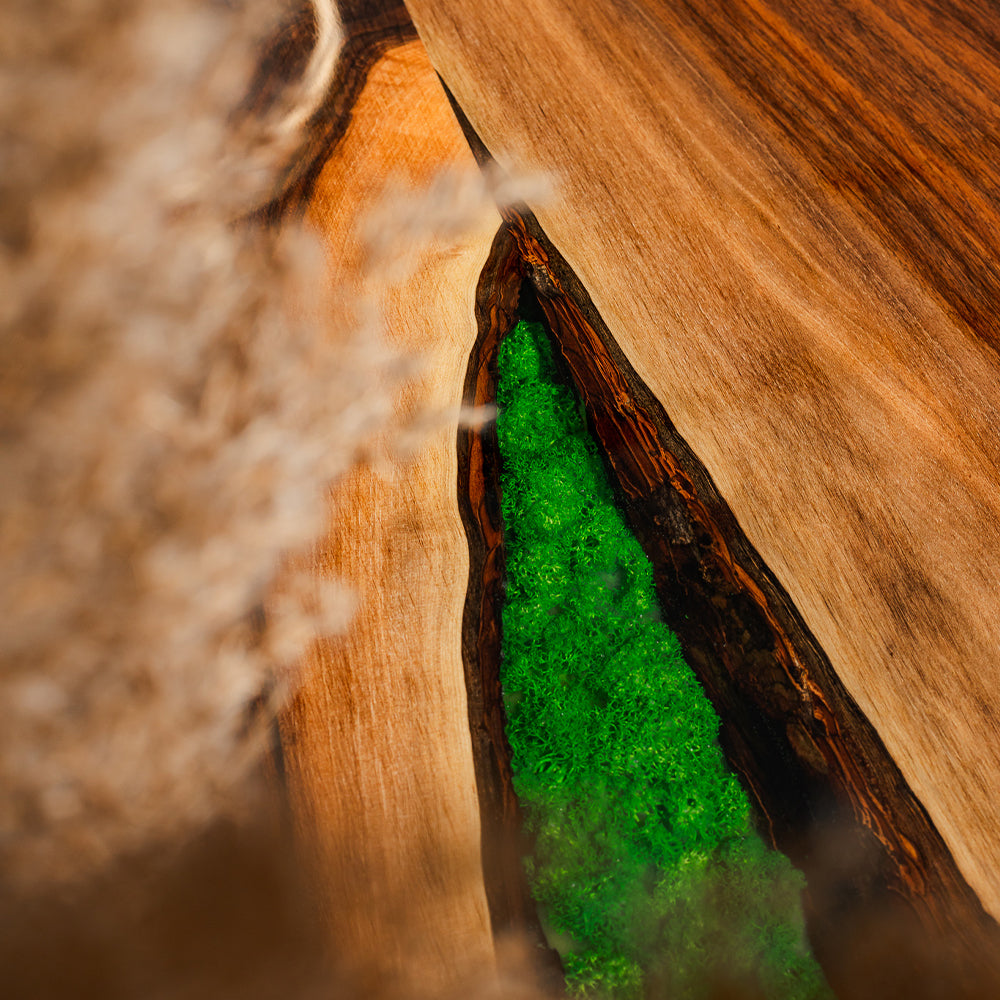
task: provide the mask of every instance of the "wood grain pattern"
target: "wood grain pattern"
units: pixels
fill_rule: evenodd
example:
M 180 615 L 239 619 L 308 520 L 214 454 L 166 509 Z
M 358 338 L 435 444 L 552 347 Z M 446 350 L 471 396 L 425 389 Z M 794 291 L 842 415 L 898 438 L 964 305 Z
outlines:
M 305 681 L 281 722 L 285 770 L 296 831 L 315 872 L 316 890 L 327 920 L 332 952 L 345 973 L 401 981 L 412 994 L 453 989 L 470 977 L 483 984 L 493 973 L 495 958 L 480 857 L 480 827 L 462 658 L 462 623 L 469 554 L 458 510 L 456 435 L 466 364 L 477 335 L 474 292 L 500 220 L 495 209 L 483 206 L 464 237 L 437 242 L 422 254 L 411 277 L 381 293 L 379 303 L 392 344 L 421 356 L 421 372 L 403 387 L 396 407 L 403 416 L 437 411 L 448 414 L 412 458 L 387 469 L 361 468 L 336 485 L 331 498 L 331 527 L 315 556 L 315 572 L 349 581 L 359 596 L 359 612 L 346 637 L 319 644 L 306 668 Z M 400 183 L 418 192 L 443 168 L 473 172 L 477 169 L 421 46 L 413 43 L 391 49 L 374 65 L 352 112 L 351 123 L 318 178 L 307 214 L 328 244 L 331 280 L 365 296 L 366 259 L 357 229 L 365 214 Z
M 998 135 L 996 23 L 976 4 L 781 2 L 593 4 L 547 0 L 526 7 L 506 0 L 484 7 L 463 0 L 410 0 L 408 7 L 438 69 L 488 150 L 510 171 L 549 171 L 558 181 L 559 198 L 536 208 L 541 227 L 578 277 L 615 342 L 705 468 L 754 549 L 783 588 L 987 910 L 1000 917 L 1000 724 L 998 720 L 1000 493 L 995 299 Z

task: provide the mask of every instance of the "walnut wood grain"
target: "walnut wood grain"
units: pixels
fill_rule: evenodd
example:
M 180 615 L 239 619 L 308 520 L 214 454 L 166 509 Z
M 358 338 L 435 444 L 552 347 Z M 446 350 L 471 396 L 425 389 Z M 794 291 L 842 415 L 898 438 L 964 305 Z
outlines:
M 485 145 L 508 171 L 549 171 L 558 182 L 559 198 L 536 207 L 539 224 L 579 278 L 615 342 L 708 472 L 754 550 L 779 582 L 988 912 L 1000 915 L 1000 729 L 998 721 L 1000 498 L 997 367 L 990 239 L 998 209 L 991 156 L 1000 128 L 991 86 L 999 64 L 988 16 L 976 6 L 813 1 L 797 9 L 774 2 L 600 5 L 546 0 L 527 6 L 503 0 L 482 8 L 464 0 L 412 0 L 407 4 L 434 63 Z
M 318 229 L 329 249 L 329 281 L 359 299 L 375 295 L 391 345 L 420 358 L 420 370 L 400 390 L 395 408 L 401 416 L 444 415 L 413 457 L 388 459 L 390 467 L 357 469 L 335 485 L 330 500 L 331 524 L 312 561 L 314 573 L 348 581 L 358 595 L 358 611 L 346 635 L 317 644 L 304 668 L 302 684 L 280 722 L 285 778 L 297 839 L 310 866 L 337 971 L 362 986 L 401 989 L 407 995 L 440 994 L 473 983 L 487 987 L 495 969 L 495 953 L 482 872 L 480 823 L 462 656 L 462 627 L 469 556 L 458 508 L 456 434 L 467 360 L 478 335 L 475 291 L 500 221 L 493 207 L 482 207 L 463 236 L 435 242 L 421 254 L 410 277 L 395 285 L 377 284 L 358 231 L 367 213 L 402 185 L 420 193 L 442 168 L 470 172 L 478 170 L 419 42 L 389 49 L 371 68 L 342 138 L 321 169 L 308 204 L 307 220 Z

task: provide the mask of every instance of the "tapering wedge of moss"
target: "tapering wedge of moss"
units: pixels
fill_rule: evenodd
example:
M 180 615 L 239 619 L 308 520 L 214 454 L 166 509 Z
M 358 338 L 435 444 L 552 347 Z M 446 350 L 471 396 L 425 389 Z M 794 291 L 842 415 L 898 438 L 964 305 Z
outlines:
M 827 997 L 828 990 L 806 944 L 799 898 L 803 880 L 783 856 L 768 849 L 751 828 L 748 799 L 725 763 L 717 742 L 718 719 L 681 653 L 677 639 L 660 620 L 650 565 L 619 512 L 574 390 L 560 382 L 546 333 L 539 324 L 521 322 L 500 349 L 499 432 L 508 571 L 504 626 L 503 679 L 516 786 L 537 843 L 528 873 L 554 945 L 561 950 L 572 990 L 618 997 L 701 997 L 724 983 L 772 999 Z

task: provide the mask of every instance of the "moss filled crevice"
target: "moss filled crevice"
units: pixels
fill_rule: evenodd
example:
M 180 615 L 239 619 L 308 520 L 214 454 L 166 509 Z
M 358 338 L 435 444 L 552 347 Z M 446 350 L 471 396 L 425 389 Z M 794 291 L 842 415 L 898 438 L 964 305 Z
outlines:
M 807 920 L 811 939 L 831 983 L 841 997 L 922 996 L 995 996 L 997 928 L 957 869 L 950 852 L 871 725 L 851 697 L 784 590 L 750 544 L 709 475 L 618 347 L 575 274 L 528 212 L 509 212 L 507 218 L 561 359 L 584 402 L 588 420 L 628 520 L 654 567 L 657 593 L 681 639 L 687 657 L 723 722 L 719 741 L 751 796 L 762 832 L 807 873 Z
M 652 563 L 661 603 L 679 610 L 674 622 L 688 658 L 722 720 L 721 740 L 728 758 L 751 793 L 766 833 L 808 873 L 811 934 L 831 967 L 849 968 L 858 925 L 867 935 L 888 908 L 901 915 L 916 942 L 894 961 L 899 968 L 976 964 L 976 955 L 996 949 L 997 928 L 961 875 L 946 845 L 871 725 L 851 697 L 785 591 L 747 539 L 707 471 L 620 350 L 575 273 L 526 209 L 504 212 L 525 273 L 535 287 L 547 327 L 585 405 L 587 417 L 630 524 Z M 476 160 L 485 169 L 495 169 L 493 158 L 452 93 L 444 88 Z
M 751 827 L 749 803 L 717 747 L 718 722 L 675 637 L 660 620 L 651 566 L 617 508 L 600 456 L 586 429 L 583 410 L 572 388 L 558 380 L 552 349 L 541 325 L 521 322 L 501 345 L 498 423 L 507 542 L 507 596 L 503 614 L 504 641 L 503 674 L 516 786 L 536 840 L 529 870 L 554 940 L 562 943 L 570 988 L 617 996 L 699 996 L 724 986 L 773 998 L 825 996 L 825 986 L 805 943 L 799 899 L 801 879 L 782 856 L 764 846 Z
M 513 323 L 522 276 L 531 282 L 563 365 L 584 401 L 588 421 L 624 514 L 651 562 L 660 603 L 669 608 L 687 658 L 721 719 L 720 744 L 751 798 L 759 830 L 806 872 L 806 923 L 816 954 L 839 997 L 995 997 L 997 929 L 961 876 L 938 833 L 782 589 L 743 534 L 706 471 L 624 357 L 575 275 L 528 212 L 507 212 L 507 231 L 497 238 L 504 245 L 508 326 Z M 459 493 L 471 498 L 463 510 L 473 558 L 466 618 L 467 675 L 470 679 L 470 716 L 478 773 L 491 769 L 499 784 L 479 783 L 487 889 L 495 927 L 510 926 L 515 911 L 532 913 L 527 924 L 538 929 L 515 857 L 524 846 L 511 779 L 499 685 L 499 627 L 486 619 L 499 612 L 503 528 L 495 524 L 493 547 L 482 560 L 475 555 L 483 534 L 475 522 L 488 509 L 498 523 L 496 438 L 490 428 L 459 434 Z M 470 362 L 466 403 L 494 402 L 496 335 L 478 346 Z M 495 264 L 490 264 L 479 289 L 480 328 L 494 321 L 498 299 Z M 463 436 L 471 436 L 480 452 L 473 469 L 463 457 Z M 489 158 L 458 109 L 459 118 L 481 163 Z M 485 571 L 489 600 L 478 600 L 475 589 Z M 506 861 L 490 860 L 498 843 Z M 496 902 L 509 896 L 521 899 L 516 906 Z M 476 722 L 484 705 L 491 723 Z

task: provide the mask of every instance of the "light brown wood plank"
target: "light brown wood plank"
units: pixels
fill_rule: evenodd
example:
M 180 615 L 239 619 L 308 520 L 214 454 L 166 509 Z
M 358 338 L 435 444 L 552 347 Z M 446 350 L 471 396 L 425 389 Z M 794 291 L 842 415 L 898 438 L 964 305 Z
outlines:
M 315 572 L 348 581 L 359 597 L 359 612 L 346 637 L 320 644 L 305 667 L 305 681 L 281 722 L 286 775 L 296 830 L 315 871 L 316 889 L 329 925 L 330 949 L 343 971 L 403 988 L 409 996 L 452 989 L 472 976 L 481 985 L 493 974 L 495 956 L 480 859 L 480 826 L 460 644 L 469 552 L 457 507 L 457 416 L 469 354 L 476 337 L 475 289 L 500 220 L 493 207 L 480 207 L 461 238 L 437 241 L 421 255 L 411 276 L 384 291 L 374 284 L 356 228 L 396 184 L 420 192 L 442 169 L 473 174 L 477 169 L 421 45 L 412 43 L 389 50 L 371 69 L 344 135 L 317 180 L 307 213 L 328 246 L 331 281 L 352 288 L 358 297 L 375 293 L 391 345 L 420 358 L 420 371 L 401 390 L 396 406 L 403 417 L 447 413 L 409 461 L 401 457 L 380 470 L 364 466 L 336 485 L 330 500 L 330 531 L 317 550 Z
M 1000 917 L 1000 689 L 998 683 L 1000 565 L 1000 393 L 991 289 L 998 266 L 988 237 L 1000 215 L 995 160 L 1000 116 L 987 82 L 997 74 L 997 54 L 972 7 L 935 18 L 925 4 L 809 3 L 800 15 L 776 3 L 686 4 L 556 2 L 473 4 L 467 0 L 412 0 L 407 4 L 434 63 L 490 153 L 510 171 L 547 171 L 559 185 L 556 199 L 534 207 L 542 229 L 578 277 L 614 340 L 709 473 L 749 541 L 783 587 L 989 913 Z M 934 22 L 935 44 L 918 43 L 906 19 Z

